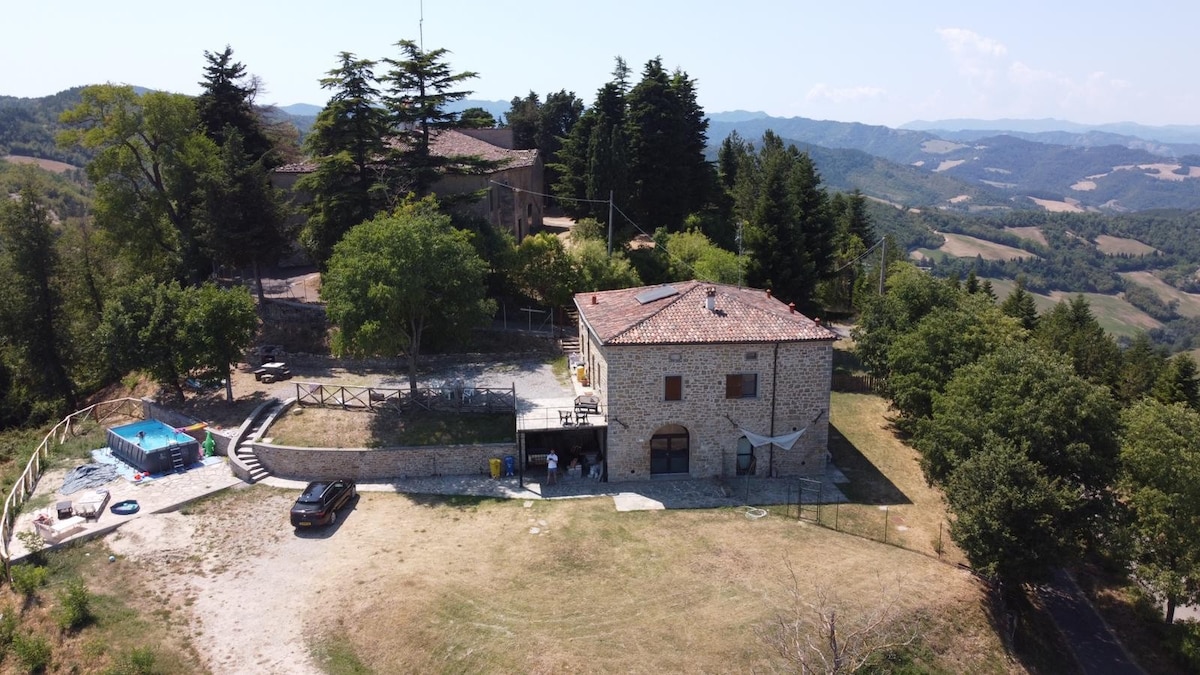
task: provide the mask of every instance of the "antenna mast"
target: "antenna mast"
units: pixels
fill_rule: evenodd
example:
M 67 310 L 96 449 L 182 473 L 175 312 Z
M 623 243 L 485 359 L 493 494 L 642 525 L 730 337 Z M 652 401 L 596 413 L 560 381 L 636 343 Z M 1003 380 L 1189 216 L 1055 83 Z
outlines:
M 420 0 L 419 5 L 420 10 L 419 23 L 419 47 L 423 52 L 423 0 Z

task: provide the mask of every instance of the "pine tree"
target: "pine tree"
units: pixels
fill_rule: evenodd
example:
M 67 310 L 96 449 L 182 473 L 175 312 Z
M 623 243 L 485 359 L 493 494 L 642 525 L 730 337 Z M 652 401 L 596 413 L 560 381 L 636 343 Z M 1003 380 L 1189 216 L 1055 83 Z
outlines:
M 468 97 L 472 91 L 458 88 L 466 81 L 477 77 L 477 73 L 466 71 L 454 74 L 445 59 L 449 52 L 445 49 L 424 50 L 415 42 L 403 40 L 395 44 L 401 51 L 401 59 L 383 59 L 390 69 L 381 79 L 386 87 L 383 102 L 390 114 L 390 127 L 393 144 L 391 165 L 399 181 L 394 187 L 398 195 L 410 191 L 422 196 L 429 194 L 433 185 L 448 168 L 465 163 L 474 164 L 466 157 L 436 155 L 431 152 L 432 138 L 437 132 L 455 127 L 459 114 L 449 111 L 448 105 Z
M 1037 327 L 1038 319 L 1038 314 L 1034 298 L 1025 288 L 1025 282 L 1023 277 L 1018 277 L 1014 287 L 1007 298 L 1000 305 L 1002 312 L 1019 320 L 1024 328 L 1031 331 Z
M 739 172 L 738 215 L 746 220 L 744 239 L 749 260 L 748 283 L 753 286 L 772 289 L 779 298 L 794 302 L 805 311 L 815 307 L 814 291 L 818 282 L 829 274 L 831 269 L 835 226 L 827 205 L 827 197 L 811 159 L 792 145 L 785 148 L 781 138 L 769 131 L 764 136 L 755 161 Z
M 290 243 L 291 235 L 285 229 L 286 212 L 283 195 L 271 182 L 271 170 L 277 162 L 263 124 L 252 103 L 257 90 L 254 85 L 243 86 L 239 81 L 245 77 L 245 65 L 232 60 L 232 49 L 227 46 L 219 55 L 205 51 L 206 67 L 202 93 L 197 98 L 197 108 L 204 132 L 220 149 L 220 160 L 213 163 L 202 179 L 204 198 L 204 215 L 198 228 L 198 235 L 211 259 L 222 265 L 251 266 L 260 302 L 264 299 L 261 276 L 263 265 L 274 263 Z
M 322 88 L 332 92 L 329 102 L 319 114 L 305 144 L 316 165 L 316 170 L 298 182 L 298 187 L 312 196 L 312 201 L 304 207 L 308 220 L 300 237 L 304 245 L 319 266 L 323 266 L 334 246 L 350 228 L 371 218 L 386 206 L 386 181 L 384 175 L 385 140 L 387 136 L 387 112 L 380 106 L 373 61 L 359 58 L 347 51 L 339 54 L 339 66 L 329 72 L 321 82 Z
M 243 151 L 252 161 L 257 162 L 272 150 L 272 144 L 266 135 L 262 121 L 254 108 L 254 98 L 257 93 L 257 87 L 253 80 L 248 84 L 242 84 L 242 80 L 247 77 L 244 64 L 233 61 L 233 50 L 228 44 L 222 52 L 216 53 L 205 51 L 204 57 L 208 64 L 204 69 L 205 75 L 200 84 L 202 90 L 196 101 L 201 123 L 207 136 L 219 145 L 223 145 L 232 130 L 240 134 Z M 264 164 L 269 168 L 274 168 L 274 159 L 268 159 Z
M 18 361 L 22 366 L 16 379 L 28 384 L 44 413 L 61 413 L 75 408 L 76 401 L 74 387 L 67 372 L 63 302 L 54 276 L 59 267 L 59 259 L 54 247 L 51 217 L 34 174 L 30 173 L 23 178 L 23 185 L 16 198 L 0 201 L 0 303 L 0 345 L 11 345 L 19 355 Z

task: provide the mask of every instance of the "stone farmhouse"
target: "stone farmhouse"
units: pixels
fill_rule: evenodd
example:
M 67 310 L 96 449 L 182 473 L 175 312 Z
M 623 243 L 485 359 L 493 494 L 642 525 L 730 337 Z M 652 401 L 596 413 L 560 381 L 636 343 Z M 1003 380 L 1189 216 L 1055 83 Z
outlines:
M 691 280 L 665 285 L 576 294 L 580 336 L 580 364 L 606 422 L 602 444 L 608 480 L 617 481 L 670 477 L 795 476 L 822 473 L 826 462 L 833 344 L 836 335 L 772 296 L 770 291 Z
M 469 175 L 446 174 L 433 188 L 434 193 L 442 195 L 482 194 L 481 198 L 469 204 L 470 210 L 496 227 L 511 232 L 518 242 L 543 226 L 543 200 L 538 195 L 543 188 L 543 161 L 537 150 L 513 150 L 512 129 L 462 129 L 439 131 L 432 134 L 430 152 L 440 156 L 475 156 L 497 164 L 497 168 L 486 173 Z M 294 185 L 303 176 L 316 170 L 316 165 L 310 161 L 281 166 L 274 171 L 273 184 L 294 193 Z M 301 203 L 307 198 L 296 194 L 295 199 Z

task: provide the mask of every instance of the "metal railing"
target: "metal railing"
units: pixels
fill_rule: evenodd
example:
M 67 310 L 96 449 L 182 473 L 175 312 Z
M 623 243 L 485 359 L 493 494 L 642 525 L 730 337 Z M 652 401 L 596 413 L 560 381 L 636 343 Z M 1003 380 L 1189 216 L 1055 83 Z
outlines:
M 10 559 L 9 543 L 13 534 L 13 525 L 21 507 L 32 494 L 42 474 L 50 453 L 51 441 L 57 437 L 57 445 L 62 445 L 73 432 L 72 426 L 78 419 L 86 419 L 90 416 L 99 423 L 117 415 L 142 418 L 142 400 L 133 398 L 122 398 L 98 403 L 67 415 L 47 433 L 28 461 L 22 473 L 6 498 L 0 520 L 0 555 L 6 567 Z

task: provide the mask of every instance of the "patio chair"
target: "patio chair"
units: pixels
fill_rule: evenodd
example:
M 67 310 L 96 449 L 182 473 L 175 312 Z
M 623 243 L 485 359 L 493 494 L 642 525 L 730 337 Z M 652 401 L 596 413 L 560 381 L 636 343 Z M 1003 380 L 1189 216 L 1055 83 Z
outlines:
M 573 415 L 571 411 L 563 410 L 559 410 L 558 413 L 560 418 L 560 422 L 564 427 L 568 426 L 572 426 L 574 423 Z

